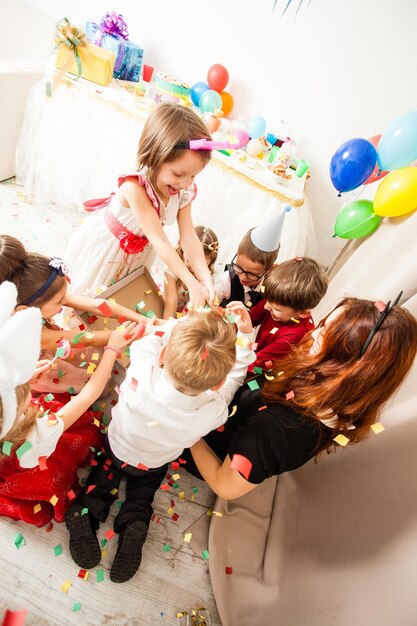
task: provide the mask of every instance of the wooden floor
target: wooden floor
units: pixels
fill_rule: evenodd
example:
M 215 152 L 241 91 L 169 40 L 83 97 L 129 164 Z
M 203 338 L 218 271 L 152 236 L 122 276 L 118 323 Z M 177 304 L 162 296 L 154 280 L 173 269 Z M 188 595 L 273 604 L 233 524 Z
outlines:
M 214 504 L 214 495 L 206 485 L 181 469 L 178 489 L 171 488 L 169 492 L 159 491 L 154 504 L 156 520 L 152 522 L 144 549 L 142 563 L 138 574 L 125 584 L 110 583 L 109 571 L 117 545 L 117 535 L 105 545 L 107 551 L 98 567 L 90 571 L 87 581 L 78 576 L 79 569 L 69 556 L 67 531 L 63 524 L 54 523 L 51 532 L 0 517 L 0 556 L 2 567 L 2 583 L 0 587 L 0 617 L 7 607 L 12 610 L 27 608 L 26 626 L 102 625 L 113 626 L 133 625 L 145 626 L 185 624 L 185 619 L 176 619 L 176 613 L 204 606 L 209 611 L 212 626 L 219 626 L 220 622 L 212 592 L 207 562 L 193 552 L 189 544 L 184 541 L 184 531 Z M 48 254 L 62 255 L 69 235 L 83 217 L 81 213 L 53 205 L 39 205 L 24 196 L 19 187 L 10 182 L 0 184 L 0 232 L 18 237 L 30 250 Z M 117 508 L 114 504 L 109 520 L 99 530 L 98 537 L 101 542 L 106 530 L 110 528 Z M 17 533 L 21 533 L 27 542 L 17 550 L 14 540 Z M 172 501 L 179 518 L 175 523 L 167 512 Z M 72 583 L 67 593 L 60 589 L 66 579 Z M 62 545 L 63 553 L 55 557 L 53 548 Z M 97 582 L 98 570 L 104 570 L 104 581 Z M 179 491 L 185 492 L 185 500 L 179 497 Z M 163 549 L 166 544 L 172 547 L 168 552 Z M 119 495 L 123 500 L 123 485 Z M 198 488 L 198 493 L 191 492 L 194 487 Z M 77 602 L 82 607 L 75 611 Z

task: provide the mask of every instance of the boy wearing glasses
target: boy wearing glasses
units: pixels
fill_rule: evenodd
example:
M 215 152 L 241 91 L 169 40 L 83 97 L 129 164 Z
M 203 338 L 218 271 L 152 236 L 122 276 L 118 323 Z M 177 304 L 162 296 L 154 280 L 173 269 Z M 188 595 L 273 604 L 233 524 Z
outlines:
M 251 308 L 249 312 L 243 311 L 242 302 L 232 302 L 228 307 L 234 312 L 241 315 L 245 319 L 248 314 L 254 327 L 259 326 L 255 340 L 257 344 L 256 353 L 256 360 L 248 369 L 248 375 L 253 373 L 255 368 L 270 369 L 270 363 L 286 355 L 290 350 L 292 345 L 298 343 L 305 335 L 315 327 L 310 310 L 316 307 L 327 291 L 328 281 L 323 269 L 314 259 L 306 257 L 297 257 L 276 266 L 269 271 L 264 282 L 264 299 Z
M 281 213 L 275 216 L 265 224 L 249 230 L 239 244 L 238 249 L 230 264 L 226 265 L 225 271 L 215 282 L 215 290 L 220 302 L 220 306 L 225 307 L 229 302 L 236 301 L 243 302 L 247 307 L 251 307 L 264 298 L 260 291 L 265 274 L 273 265 L 277 258 L 280 246 L 280 241 L 285 214 L 291 209 L 287 204 Z

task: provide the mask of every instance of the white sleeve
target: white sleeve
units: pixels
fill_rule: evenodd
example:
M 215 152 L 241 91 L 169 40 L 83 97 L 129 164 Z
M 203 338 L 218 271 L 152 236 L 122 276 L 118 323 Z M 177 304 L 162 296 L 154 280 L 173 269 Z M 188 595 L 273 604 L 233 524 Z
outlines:
M 214 282 L 214 286 L 215 292 L 220 302 L 224 299 L 230 299 L 231 289 L 230 276 L 228 271 L 226 271 L 221 274 L 215 278 Z
M 39 457 L 50 456 L 54 451 L 60 437 L 64 431 L 64 424 L 62 419 L 51 413 L 36 419 L 35 424 L 32 430 L 26 440 L 32 444 L 32 447 L 23 454 L 20 458 L 19 463 L 21 467 L 27 469 L 36 467 L 39 462 Z M 56 424 L 50 424 L 48 420 L 56 419 Z
M 250 344 L 254 341 L 254 330 L 249 334 L 237 333 L 236 360 L 234 365 L 231 371 L 226 378 L 226 381 L 218 391 L 225 401 L 227 405 L 231 402 L 236 392 L 243 383 L 246 375 L 248 366 L 256 360 L 256 355 L 254 351 L 249 348 Z

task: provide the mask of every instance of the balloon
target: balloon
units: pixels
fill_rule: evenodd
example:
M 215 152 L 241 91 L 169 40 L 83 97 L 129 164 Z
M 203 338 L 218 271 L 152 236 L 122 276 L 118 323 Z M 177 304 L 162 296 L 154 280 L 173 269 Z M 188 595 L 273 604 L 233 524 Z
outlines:
M 251 139 L 258 139 L 264 135 L 266 130 L 266 122 L 264 118 L 260 116 L 252 117 L 248 122 L 247 127 L 247 131 Z
M 379 225 L 382 218 L 374 213 L 373 203 L 368 200 L 358 200 L 350 203 L 343 208 L 337 217 L 334 229 L 336 236 L 346 239 L 355 239 L 367 236 L 373 232 Z
M 406 214 L 417 209 L 417 169 L 413 167 L 409 167 L 393 171 L 386 176 L 377 189 L 374 200 L 374 210 L 378 215 L 392 217 Z
M 209 90 L 209 85 L 203 82 L 197 82 L 191 87 L 190 94 L 191 99 L 195 106 L 199 106 L 200 97 L 205 91 Z
M 225 88 L 228 82 L 229 78 L 228 70 L 224 66 L 220 64 L 215 64 L 208 69 L 207 80 L 210 89 L 214 90 L 218 92 L 222 92 Z
M 381 170 L 377 163 L 371 175 L 363 184 L 369 184 L 381 180 L 388 174 L 388 170 Z M 376 150 L 378 150 L 378 146 L 381 138 L 381 134 L 370 137 L 369 142 L 374 146 Z
M 233 98 L 230 93 L 226 91 L 222 91 L 220 94 L 222 101 L 222 107 L 221 107 L 224 114 L 226 116 L 231 112 L 234 104 Z
M 221 109 L 222 101 L 220 94 L 213 90 L 207 90 L 202 94 L 200 98 L 199 105 L 200 109 L 204 112 L 212 112 L 218 109 Z
M 408 165 L 417 158 L 417 111 L 412 111 L 395 119 L 388 128 L 382 135 L 379 145 L 378 152 L 378 163 L 381 169 L 391 170 L 401 168 Z
M 356 188 L 366 181 L 373 172 L 376 162 L 376 151 L 374 147 L 368 140 L 361 138 L 353 138 L 342 144 L 336 151 L 332 158 L 330 166 L 330 174 L 333 185 L 340 192 L 350 191 Z
M 258 139 L 252 139 L 247 143 L 246 148 L 247 153 L 251 156 L 256 157 L 262 152 L 263 145 L 262 144 Z
M 248 134 L 245 130 L 241 129 L 234 129 L 231 134 L 236 137 L 239 141 L 239 143 L 240 147 L 244 147 L 249 141 L 249 139 L 250 139 Z

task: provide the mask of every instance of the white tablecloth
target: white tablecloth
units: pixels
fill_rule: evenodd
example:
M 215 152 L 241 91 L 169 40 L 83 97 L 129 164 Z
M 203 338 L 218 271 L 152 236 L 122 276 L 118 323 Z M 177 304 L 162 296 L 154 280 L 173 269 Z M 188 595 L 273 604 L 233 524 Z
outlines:
M 118 175 L 135 168 L 138 140 L 149 111 L 139 104 L 143 99 L 136 100 L 123 88 L 104 88 L 91 83 L 69 81 L 64 83 L 51 100 L 46 99 L 42 81 L 35 85 L 28 96 L 24 121 L 16 153 L 17 182 L 23 184 L 27 194 L 35 197 L 37 201 L 53 202 L 63 206 L 79 206 L 81 211 L 83 200 L 105 196 L 115 189 Z M 214 159 L 197 178 L 198 193 L 193 205 L 193 219 L 195 224 L 203 224 L 214 229 L 220 240 L 219 262 L 228 262 L 234 254 L 238 243 L 248 229 L 266 221 L 279 210 L 283 203 L 273 180 L 269 190 L 245 178 L 233 165 L 233 158 L 224 163 Z M 286 216 L 279 259 L 282 261 L 297 255 L 311 254 L 316 246 L 315 234 L 308 203 L 306 200 L 302 206 L 296 207 Z M 175 225 L 166 231 L 172 242 L 177 239 L 177 231 Z

